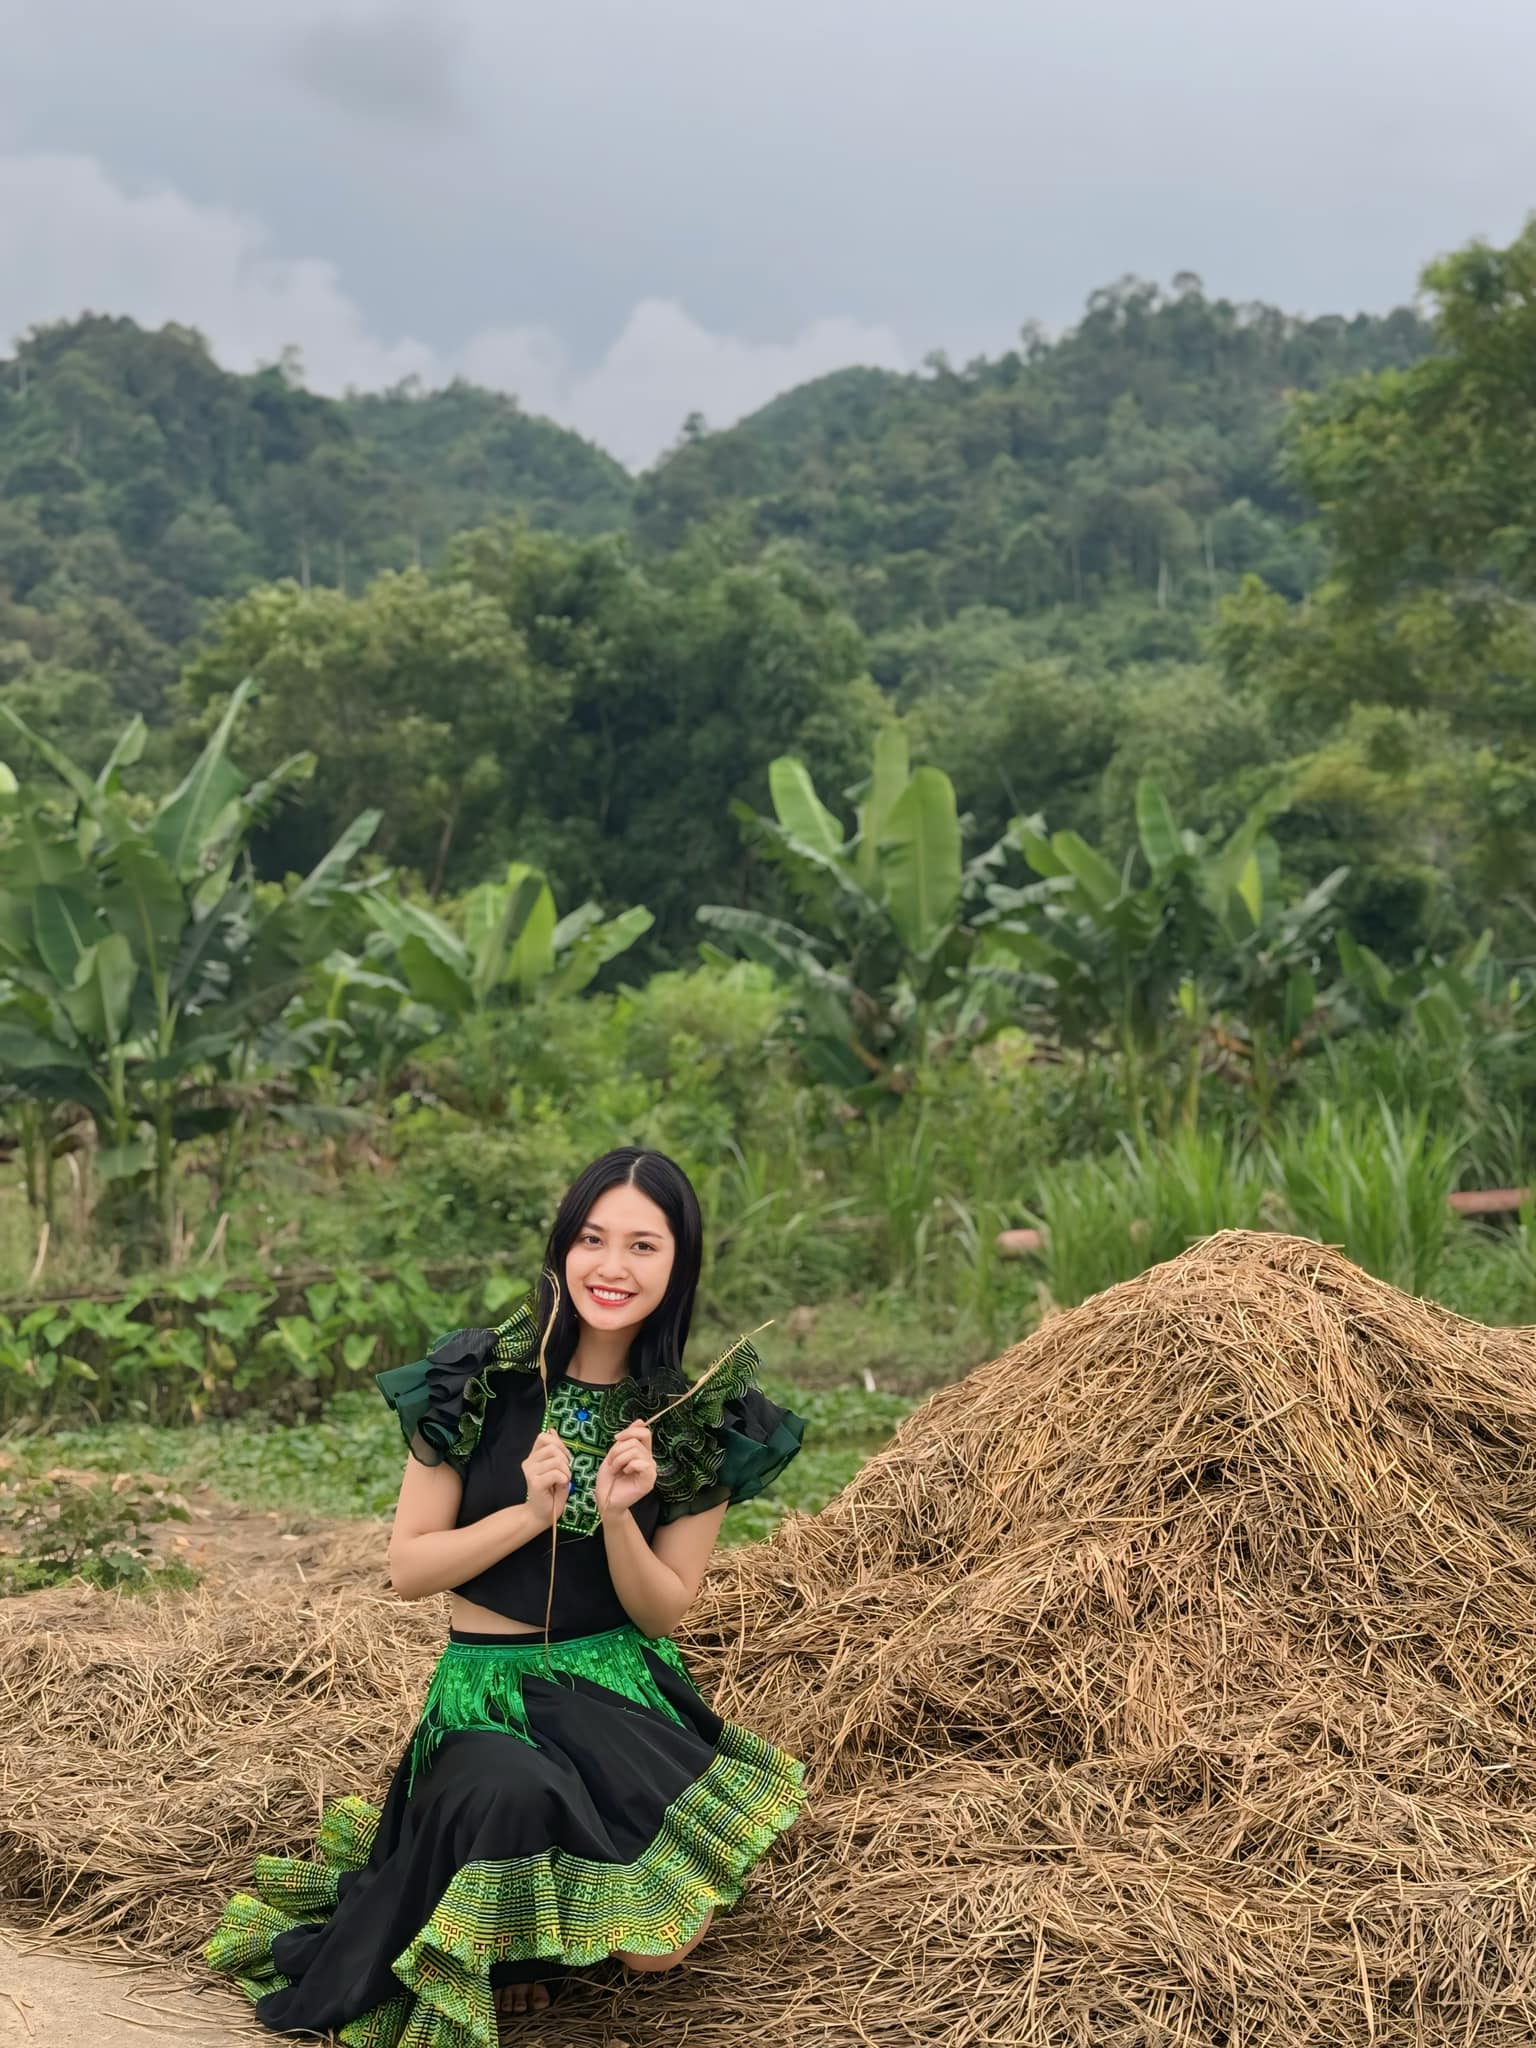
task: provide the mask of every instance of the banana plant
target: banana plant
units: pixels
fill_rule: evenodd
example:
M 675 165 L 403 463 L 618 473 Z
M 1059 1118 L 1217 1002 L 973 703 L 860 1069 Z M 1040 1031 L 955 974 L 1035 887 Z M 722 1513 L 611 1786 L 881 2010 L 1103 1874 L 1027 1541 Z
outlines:
M 1447 1055 L 1461 1052 L 1473 1037 L 1491 1037 L 1513 1046 L 1528 1042 L 1529 1018 L 1536 996 L 1529 971 L 1511 971 L 1492 952 L 1492 931 L 1486 928 L 1445 959 L 1422 951 L 1408 965 L 1394 968 L 1344 930 L 1336 936 L 1349 1004 L 1358 1021 L 1376 1029 L 1409 1029 Z
M 503 882 L 482 884 L 463 899 L 461 930 L 421 906 L 374 889 L 364 897 L 364 907 L 377 932 L 366 951 L 370 963 L 391 962 L 410 998 L 456 1020 L 511 1002 L 575 994 L 587 987 L 603 966 L 629 949 L 653 925 L 652 913 L 637 906 L 607 918 L 593 901 L 559 918 L 550 886 L 540 871 L 513 862 Z
M 94 779 L 3 704 L 0 716 L 52 778 L 14 786 L 0 811 L 0 1068 L 38 1104 L 78 1104 L 96 1126 L 95 1171 L 100 1179 L 150 1191 L 163 1247 L 173 1234 L 176 1147 L 181 1140 L 230 1125 L 248 1100 L 254 1052 L 256 1073 L 297 1072 L 314 1052 L 273 1029 L 314 961 L 331 949 L 350 884 L 346 870 L 377 829 L 379 812 L 363 813 L 303 880 L 281 888 L 257 883 L 247 851 L 251 829 L 313 771 L 313 756 L 297 753 L 262 781 L 249 783 L 230 759 L 230 737 L 251 691 L 249 681 L 237 689 L 197 761 L 177 788 L 150 810 L 124 793 L 121 777 L 145 745 L 144 723 L 133 720 Z
M 1220 1024 L 1245 1052 L 1254 1092 L 1266 1111 L 1273 1091 L 1277 1058 L 1296 1047 L 1319 1005 L 1317 970 L 1335 919 L 1334 900 L 1348 870 L 1339 867 L 1299 900 L 1283 890 L 1278 846 L 1265 828 L 1284 803 L 1283 794 L 1261 800 L 1223 844 L 1211 849 L 1200 834 L 1177 826 L 1159 784 L 1143 777 L 1136 794 L 1138 842 L 1120 869 L 1074 832 L 1045 834 L 1034 821 L 1016 821 L 1011 837 L 1040 880 L 1020 890 L 992 886 L 981 970 L 1006 976 L 1011 962 L 1019 994 L 1045 1011 L 1057 1036 L 1082 1046 L 1108 1037 L 1122 1055 L 1133 1124 L 1143 1129 L 1148 1087 L 1169 1044 L 1169 1025 L 1182 1019 L 1191 1048 L 1184 1097 L 1186 1119 L 1195 1120 L 1206 1039 Z
M 1002 842 L 965 865 L 953 785 L 937 767 L 911 769 L 905 732 L 892 724 L 879 733 L 851 835 L 822 801 L 804 761 L 785 755 L 770 764 L 771 819 L 738 802 L 732 807 L 745 836 L 781 874 L 800 922 L 734 906 L 707 904 L 696 913 L 705 925 L 795 989 L 801 1054 L 812 1073 L 865 1103 L 891 1098 L 946 1037 L 972 1027 L 964 975 L 974 941 L 967 912 L 981 906 L 984 882 L 1006 854 Z

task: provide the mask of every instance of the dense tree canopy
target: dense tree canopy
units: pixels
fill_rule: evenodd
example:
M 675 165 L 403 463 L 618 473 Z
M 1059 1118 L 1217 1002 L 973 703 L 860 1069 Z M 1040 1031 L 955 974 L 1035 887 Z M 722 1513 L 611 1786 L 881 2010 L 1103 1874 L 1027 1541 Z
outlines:
M 1376 878 L 1381 941 L 1398 950 L 1423 931 L 1456 932 L 1469 912 L 1528 932 L 1526 901 L 1536 870 L 1536 361 L 1536 221 L 1506 250 L 1478 244 L 1427 268 L 1424 281 L 1436 300 L 1438 352 L 1414 367 L 1346 381 L 1298 407 L 1287 470 L 1318 505 L 1328 571 L 1304 607 L 1253 577 L 1227 606 L 1217 642 L 1233 685 L 1261 689 L 1284 717 L 1292 748 L 1307 747 L 1296 773 L 1313 832 L 1364 854 L 1358 886 Z
M 624 524 L 631 483 L 619 464 L 568 431 L 522 413 L 514 400 L 461 385 L 427 395 L 408 385 L 386 394 L 331 402 L 303 390 L 294 361 L 242 377 L 220 369 L 197 334 L 171 325 L 151 334 L 129 320 L 92 317 L 33 330 L 0 373 L 0 680 L 31 669 L 82 670 L 106 677 L 121 705 L 158 715 L 182 645 L 204 625 L 210 605 L 270 577 L 357 588 L 373 571 L 436 559 L 451 533 L 515 511 L 535 525 L 590 533 Z
M 1150 774 L 1193 829 L 1229 834 L 1257 801 L 1286 803 L 1273 828 L 1299 887 L 1347 864 L 1350 926 L 1389 958 L 1459 931 L 1501 900 L 1508 936 L 1536 850 L 1536 449 L 1532 445 L 1536 228 L 1502 251 L 1475 246 L 1426 272 L 1437 313 L 1307 320 L 1209 298 L 1190 276 L 1165 289 L 1130 279 L 1094 295 L 1078 328 L 957 369 L 937 357 L 914 376 L 852 368 L 789 393 L 724 433 L 690 420 L 676 448 L 640 483 L 580 438 L 467 384 L 328 401 L 304 390 L 297 361 L 234 377 L 192 332 L 94 316 L 32 332 L 0 368 L 0 702 L 94 770 L 127 712 L 149 721 L 136 779 L 147 796 L 171 787 L 232 691 L 254 677 L 245 744 L 254 773 L 305 747 L 318 763 L 304 799 L 255 840 L 267 874 L 305 871 L 359 808 L 382 810 L 377 850 L 439 895 L 536 862 L 563 901 L 647 906 L 657 920 L 635 959 L 676 959 L 693 948 L 700 901 L 774 904 L 775 877 L 751 866 L 730 814 L 733 798 L 763 810 L 770 760 L 800 755 L 846 826 L 855 815 L 872 729 L 899 723 L 913 760 L 942 769 L 980 842 L 1022 815 L 1080 833 L 1119 862 L 1136 846 L 1135 790 Z
M 971 605 L 1024 614 L 1138 590 L 1160 605 L 1208 602 L 1222 580 L 1251 569 L 1294 594 L 1310 581 L 1316 552 L 1296 530 L 1304 503 L 1275 460 L 1289 397 L 1345 374 L 1416 362 L 1430 347 L 1430 329 L 1414 314 L 1300 321 L 1266 307 L 1207 300 L 1195 278 L 1179 278 L 1170 294 L 1134 278 L 1095 294 L 1079 327 L 1054 344 L 1031 332 L 1017 350 L 955 370 L 937 357 L 922 376 L 850 369 L 788 394 L 726 433 L 689 436 L 640 486 L 637 529 L 652 546 L 672 546 L 699 523 L 724 518 L 743 545 L 794 541 L 838 589 L 867 630 L 918 619 L 932 625 Z
M 549 872 L 561 897 L 644 903 L 658 918 L 655 944 L 668 949 L 689 936 L 701 881 L 726 890 L 745 885 L 731 799 L 762 798 L 768 761 L 786 750 L 808 751 L 846 781 L 863 752 L 873 709 L 858 632 L 809 577 L 787 566 L 720 567 L 702 555 L 642 566 L 619 539 L 582 542 L 504 525 L 461 536 L 440 571 L 383 575 L 356 597 L 286 584 L 253 592 L 230 608 L 188 672 L 185 692 L 192 707 L 220 702 L 249 674 L 260 687 L 244 750 L 258 770 L 304 745 L 321 763 L 303 813 L 286 819 L 266 858 L 299 868 L 362 803 L 384 809 L 379 848 L 438 885 L 465 886 L 516 855 Z

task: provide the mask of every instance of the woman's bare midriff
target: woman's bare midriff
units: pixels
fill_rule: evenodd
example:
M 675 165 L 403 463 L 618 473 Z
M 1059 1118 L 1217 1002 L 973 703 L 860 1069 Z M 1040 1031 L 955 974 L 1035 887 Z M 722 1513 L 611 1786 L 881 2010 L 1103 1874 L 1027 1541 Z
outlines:
M 468 1600 L 454 1591 L 448 1594 L 450 1606 L 450 1627 L 466 1632 L 515 1634 L 522 1633 L 542 1633 L 543 1624 L 533 1624 L 511 1619 Z

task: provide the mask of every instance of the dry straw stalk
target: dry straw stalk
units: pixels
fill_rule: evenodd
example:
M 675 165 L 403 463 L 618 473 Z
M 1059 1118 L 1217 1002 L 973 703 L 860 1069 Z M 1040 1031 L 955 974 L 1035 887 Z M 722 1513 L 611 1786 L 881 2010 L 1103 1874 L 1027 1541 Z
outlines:
M 1536 2024 L 1536 1332 L 1482 1329 L 1370 1279 L 1337 1253 L 1291 1237 L 1229 1232 L 1051 1321 L 1023 1344 L 932 1397 L 822 1514 L 792 1516 L 769 1543 L 720 1554 L 680 1640 L 717 1705 L 805 1758 L 812 1794 L 806 1813 L 680 1973 L 635 1984 L 617 1971 L 569 1994 L 540 2026 L 543 2042 L 709 2043 L 936 2048 L 1341 2048 L 1529 2048 Z M 150 1606 L 77 1591 L 0 1604 L 0 1887 L 67 1938 L 188 1960 L 256 1851 L 305 1850 L 323 1797 L 380 1791 L 405 1741 L 442 1633 L 441 1613 L 382 1596 L 380 1532 L 362 1526 L 310 1561 L 306 1597 L 171 1595 Z

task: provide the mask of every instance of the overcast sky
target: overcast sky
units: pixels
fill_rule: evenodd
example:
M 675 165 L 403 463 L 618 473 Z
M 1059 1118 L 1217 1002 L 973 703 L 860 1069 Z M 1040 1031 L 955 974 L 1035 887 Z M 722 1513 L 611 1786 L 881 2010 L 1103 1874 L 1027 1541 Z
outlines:
M 690 409 L 721 426 L 797 381 L 849 362 L 914 365 L 934 346 L 960 359 L 1007 346 L 1026 319 L 1069 325 L 1091 290 L 1128 272 L 1162 280 L 1193 269 L 1212 291 L 1309 312 L 1382 309 L 1412 297 L 1423 261 L 1478 235 L 1508 239 L 1536 205 L 1536 5 L 1527 0 L 1088 0 L 306 0 L 0 0 L 0 345 L 34 322 L 91 309 L 198 325 L 227 365 L 249 368 L 295 343 L 320 390 L 464 373 L 511 391 L 640 465 L 670 442 Z

